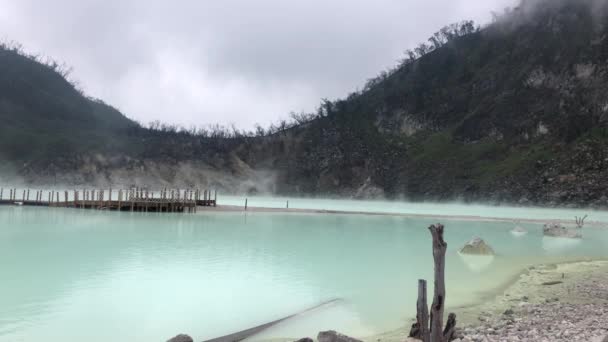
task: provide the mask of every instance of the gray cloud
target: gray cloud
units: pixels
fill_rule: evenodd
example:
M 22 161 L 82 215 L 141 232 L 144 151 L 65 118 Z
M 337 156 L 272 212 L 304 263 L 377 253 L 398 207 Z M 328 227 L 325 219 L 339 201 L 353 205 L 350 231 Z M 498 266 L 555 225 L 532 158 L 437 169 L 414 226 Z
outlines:
M 366 79 L 395 64 L 405 49 L 415 46 L 443 25 L 464 19 L 473 19 L 481 24 L 490 20 L 490 11 L 515 5 L 516 0 L 397 0 L 355 1 L 339 0 L 324 1 L 244 0 L 204 1 L 186 0 L 149 2 L 140 0 L 57 0 L 53 2 L 0 0 L 0 37 L 21 42 L 29 52 L 44 53 L 74 67 L 74 77 L 89 94 L 116 106 L 130 117 L 145 123 L 154 120 L 190 125 L 200 125 L 212 123 L 235 123 L 242 128 L 251 128 L 254 123 L 267 124 L 287 115 L 290 111 L 313 111 L 322 97 L 339 98 L 362 86 Z

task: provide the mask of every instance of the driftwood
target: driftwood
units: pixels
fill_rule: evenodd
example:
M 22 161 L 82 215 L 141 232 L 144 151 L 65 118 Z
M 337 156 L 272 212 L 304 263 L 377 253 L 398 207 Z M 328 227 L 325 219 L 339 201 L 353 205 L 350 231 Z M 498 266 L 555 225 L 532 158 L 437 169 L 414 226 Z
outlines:
M 561 284 L 564 282 L 562 281 L 551 281 L 547 282 L 544 282 L 540 285 L 549 286 Z
M 301 311 L 296 313 L 255 327 L 240 331 L 227 335 L 203 341 L 204 342 L 236 342 L 241 341 L 271 327 L 289 319 L 294 318 L 303 314 L 314 310 L 327 305 L 340 301 L 342 299 L 336 298 L 322 303 Z
M 587 215 L 584 216 L 579 218 L 578 216 L 575 216 L 575 220 L 577 227 L 577 228 L 582 229 L 584 225 L 584 221 L 587 217 Z
M 443 238 L 444 226 L 440 224 L 429 226 L 433 241 L 434 275 L 434 291 L 433 302 L 430 308 L 430 325 L 429 322 L 429 310 L 427 306 L 426 281 L 419 279 L 417 307 L 417 320 L 410 332 L 410 337 L 418 338 L 424 342 L 448 342 L 454 339 L 456 323 L 456 315 L 450 312 L 445 329 L 443 326 L 444 307 L 446 294 L 445 287 L 445 256 L 447 245 Z

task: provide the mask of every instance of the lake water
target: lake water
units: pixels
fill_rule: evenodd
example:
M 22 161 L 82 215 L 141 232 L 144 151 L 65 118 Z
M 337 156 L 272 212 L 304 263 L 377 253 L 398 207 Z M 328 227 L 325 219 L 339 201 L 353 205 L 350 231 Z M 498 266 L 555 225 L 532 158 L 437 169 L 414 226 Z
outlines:
M 415 312 L 417 278 L 426 278 L 432 283 L 431 239 L 427 227 L 436 220 L 388 216 L 226 212 L 189 214 L 126 213 L 40 208 L 0 207 L 0 341 L 162 341 L 179 333 L 188 333 L 198 340 L 216 337 L 267 322 L 334 298 L 340 301 L 283 323 L 251 339 L 314 336 L 319 330 L 332 329 L 362 337 L 407 325 Z M 570 244 L 543 238 L 541 225 L 522 224 L 530 233 L 520 238 L 511 235 L 512 223 L 444 220 L 448 245 L 447 270 L 447 304 L 451 307 L 479 301 L 507 282 L 526 265 L 540 262 L 568 260 L 586 257 L 608 257 L 608 229 L 585 228 L 583 241 Z M 394 202 L 320 201 L 290 199 L 290 207 L 359 211 L 359 207 L 375 211 L 473 215 L 537 218 L 569 218 L 581 212 L 537 209 L 476 207 L 424 204 L 414 205 Z M 474 236 L 481 236 L 496 250 L 495 259 L 463 259 L 456 250 Z M 603 222 L 607 216 L 603 212 L 593 212 L 589 219 Z M 260 205 L 273 199 L 250 199 L 249 205 Z M 226 198 L 222 203 L 236 204 L 241 198 Z M 285 199 L 274 199 L 277 208 Z

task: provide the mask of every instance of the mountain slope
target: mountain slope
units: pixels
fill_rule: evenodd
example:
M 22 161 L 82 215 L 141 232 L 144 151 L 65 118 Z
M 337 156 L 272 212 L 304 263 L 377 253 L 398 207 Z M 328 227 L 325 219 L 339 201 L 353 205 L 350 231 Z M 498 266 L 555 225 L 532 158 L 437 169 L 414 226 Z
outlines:
M 56 64 L 42 64 L 34 58 L 23 54 L 16 48 L 0 45 L 0 119 L 3 123 L 0 127 L 0 155 L 9 160 L 20 160 L 25 161 L 45 159 L 85 151 L 91 151 L 100 148 L 104 150 L 109 146 L 100 146 L 102 139 L 109 144 L 117 138 L 122 130 L 137 127 L 135 123 L 127 118 L 115 109 L 99 101 L 85 97 L 63 76 Z
M 332 114 L 314 121 L 298 138 L 300 142 L 279 163 L 285 170 L 285 191 L 301 190 L 304 185 L 306 192 L 355 194 L 370 187 L 376 194 L 379 187 L 388 195 L 422 199 L 487 199 L 547 203 L 569 202 L 606 204 L 607 180 L 606 175 L 608 100 L 608 26 L 606 6 L 598 7 L 598 1 L 529 1 L 487 28 L 456 39 L 415 61 L 401 67 L 369 90 L 334 103 Z M 260 155 L 248 160 L 252 163 L 268 157 Z
M 448 200 L 458 199 L 503 202 L 608 206 L 608 7 L 605 0 L 526 0 L 485 28 L 477 31 L 468 22 L 454 33 L 442 31 L 448 38 L 438 44 L 443 35 L 436 36 L 432 46 L 418 47 L 416 54 L 395 69 L 368 83 L 363 91 L 354 93 L 345 99 L 324 103 L 315 118 L 290 128 L 283 127 L 255 137 L 208 134 L 202 135 L 158 129 L 142 129 L 107 105 L 85 98 L 58 73 L 32 60 L 21 60 L 7 51 L 0 51 L 0 59 L 21 65 L 18 69 L 0 62 L 0 115 L 7 124 L 0 128 L 0 149 L 8 159 L 27 163 L 17 171 L 29 182 L 40 181 L 39 175 L 63 175 L 66 182 L 93 183 L 103 178 L 105 183 L 135 185 L 175 184 L 212 186 L 229 191 L 267 191 L 288 194 L 301 194 Z

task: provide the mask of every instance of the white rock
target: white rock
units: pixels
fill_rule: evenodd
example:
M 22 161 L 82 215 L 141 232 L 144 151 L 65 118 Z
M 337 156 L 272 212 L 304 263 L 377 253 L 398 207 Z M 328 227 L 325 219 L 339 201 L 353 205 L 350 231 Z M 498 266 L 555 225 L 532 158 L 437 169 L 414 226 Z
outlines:
M 528 232 L 526 229 L 520 226 L 517 226 L 511 230 L 511 234 L 516 237 L 520 237 L 524 236 L 529 233 Z

